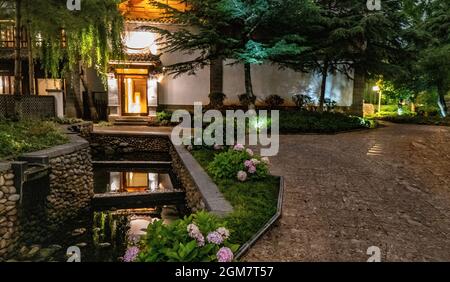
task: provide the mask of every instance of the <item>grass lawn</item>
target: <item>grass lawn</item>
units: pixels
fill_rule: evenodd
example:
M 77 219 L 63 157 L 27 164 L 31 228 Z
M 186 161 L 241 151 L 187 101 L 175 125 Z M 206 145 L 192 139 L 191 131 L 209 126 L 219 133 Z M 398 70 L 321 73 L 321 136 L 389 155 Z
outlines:
M 63 144 L 68 142 L 68 138 L 62 133 L 58 129 L 55 123 L 47 121 L 33 121 L 31 120 L 15 122 L 3 120 L 0 120 L 0 160 L 9 159 L 14 158 L 24 153 L 36 151 Z
M 252 237 L 255 233 L 261 229 L 265 223 L 273 217 L 277 210 L 277 204 L 279 188 L 279 179 L 270 175 L 267 179 L 260 181 L 250 181 L 242 183 L 232 179 L 215 181 L 221 191 L 234 208 L 234 212 L 227 216 L 225 220 L 232 231 L 231 242 L 242 245 Z M 205 170 L 210 162 L 214 160 L 215 152 L 207 149 L 193 150 L 192 154 Z

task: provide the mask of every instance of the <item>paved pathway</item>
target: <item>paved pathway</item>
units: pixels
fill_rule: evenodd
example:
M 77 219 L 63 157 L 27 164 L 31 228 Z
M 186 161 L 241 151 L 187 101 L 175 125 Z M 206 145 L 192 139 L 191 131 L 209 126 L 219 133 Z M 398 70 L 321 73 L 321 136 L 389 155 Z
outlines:
M 388 124 L 387 127 L 367 132 L 355 132 L 332 136 L 320 135 L 303 135 L 281 136 L 280 155 L 271 159 L 273 175 L 284 175 L 286 186 L 283 216 L 277 227 L 268 232 L 246 256 L 246 260 L 255 261 L 367 261 L 366 251 L 369 246 L 381 247 L 383 261 L 450 261 L 450 128 L 425 126 Z

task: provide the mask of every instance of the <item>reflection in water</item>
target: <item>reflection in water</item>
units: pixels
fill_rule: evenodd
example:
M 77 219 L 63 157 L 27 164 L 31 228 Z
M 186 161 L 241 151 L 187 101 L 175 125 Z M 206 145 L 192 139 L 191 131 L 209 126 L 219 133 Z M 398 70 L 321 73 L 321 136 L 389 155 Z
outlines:
M 162 192 L 173 191 L 174 189 L 171 179 L 169 174 L 165 173 L 137 172 L 109 172 L 109 183 L 106 184 L 106 193 L 121 193 L 144 192 Z M 95 189 L 98 191 L 100 189 Z

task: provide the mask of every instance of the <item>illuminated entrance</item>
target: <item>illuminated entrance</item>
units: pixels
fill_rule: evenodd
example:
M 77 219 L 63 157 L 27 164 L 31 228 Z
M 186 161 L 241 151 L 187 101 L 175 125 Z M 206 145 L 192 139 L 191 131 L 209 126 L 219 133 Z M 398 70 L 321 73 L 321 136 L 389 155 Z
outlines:
M 122 111 L 123 115 L 134 116 L 148 116 L 148 97 L 147 93 L 148 85 L 147 86 L 148 75 L 126 74 L 124 69 L 121 75 L 118 71 L 120 90 L 122 98 Z M 145 70 L 135 70 L 136 72 Z

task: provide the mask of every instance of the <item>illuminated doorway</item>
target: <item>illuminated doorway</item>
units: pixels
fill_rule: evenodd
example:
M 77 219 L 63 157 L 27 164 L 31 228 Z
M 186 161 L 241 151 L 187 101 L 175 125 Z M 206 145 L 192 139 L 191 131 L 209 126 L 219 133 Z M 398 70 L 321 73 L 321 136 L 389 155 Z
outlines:
M 147 116 L 148 114 L 147 80 L 148 78 L 147 76 L 133 75 L 121 75 L 122 111 L 123 115 L 134 116 Z

